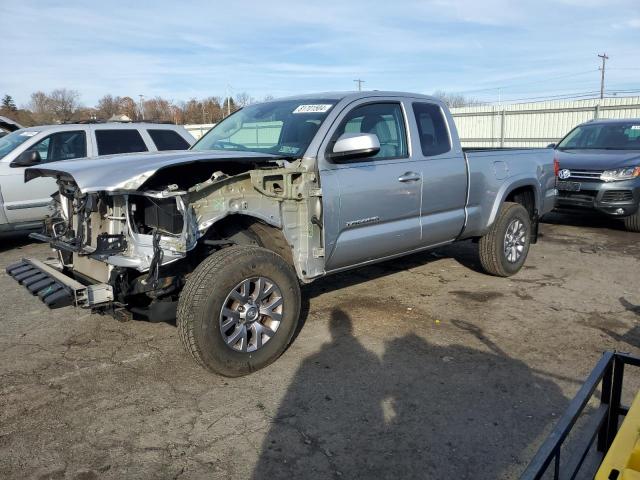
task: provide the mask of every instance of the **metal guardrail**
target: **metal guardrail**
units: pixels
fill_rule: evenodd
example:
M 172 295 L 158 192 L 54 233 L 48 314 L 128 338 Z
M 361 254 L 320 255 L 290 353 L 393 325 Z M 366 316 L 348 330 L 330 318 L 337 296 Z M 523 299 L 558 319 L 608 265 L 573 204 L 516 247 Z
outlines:
M 640 367 L 640 358 L 628 354 L 608 351 L 602 357 L 577 393 L 549 436 L 542 445 L 519 480 L 537 480 L 543 478 L 553 462 L 553 480 L 576 478 L 593 444 L 597 441 L 597 450 L 604 453 L 609 449 L 617 433 L 620 416 L 626 415 L 629 409 L 621 404 L 621 399 L 625 364 Z M 601 383 L 600 406 L 592 415 L 582 431 L 584 435 L 574 454 L 561 464 L 561 454 L 564 443 L 573 427 Z

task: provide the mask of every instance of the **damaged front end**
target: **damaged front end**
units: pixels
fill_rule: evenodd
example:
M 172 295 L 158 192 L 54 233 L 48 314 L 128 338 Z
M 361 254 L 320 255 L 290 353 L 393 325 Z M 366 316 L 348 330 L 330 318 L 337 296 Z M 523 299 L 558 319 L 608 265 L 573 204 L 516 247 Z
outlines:
M 217 249 L 244 242 L 268 246 L 258 238 L 253 221 L 269 227 L 282 238 L 273 244 L 293 265 L 302 281 L 308 281 L 324 273 L 322 241 L 320 192 L 315 172 L 309 172 L 299 164 L 286 164 L 266 158 L 262 163 L 208 162 L 171 165 L 154 172 L 145 171 L 136 177 L 131 175 L 109 188 L 95 189 L 78 180 L 82 176 L 60 171 L 46 171 L 46 176 L 56 176 L 59 190 L 54 196 L 58 211 L 45 222 L 45 232 L 32 237 L 48 243 L 57 253 L 56 263 L 18 265 L 9 274 L 26 285 L 40 274 L 49 279 L 57 272 L 55 301 L 47 303 L 48 292 L 34 291 L 51 307 L 72 305 L 96 309 L 127 318 L 134 314 L 158 321 L 174 318 L 179 293 L 190 274 L 203 259 Z M 242 236 L 237 233 L 245 227 L 229 229 L 230 226 L 250 226 Z
M 44 234 L 31 234 L 36 239 L 47 242 L 57 253 L 57 262 L 53 267 L 84 285 L 100 285 L 107 294 L 85 298 L 80 302 L 75 293 L 64 301 L 46 302 L 46 296 L 40 297 L 49 305 L 55 307 L 70 304 L 94 308 L 107 307 L 116 309 L 127 306 L 144 310 L 154 302 L 172 300 L 171 296 L 180 286 L 176 276 L 166 276 L 171 265 L 185 258 L 186 254 L 197 245 L 198 233 L 192 210 L 187 207 L 185 191 L 172 184 L 162 191 L 151 190 L 125 193 L 101 192 L 82 193 L 74 181 L 60 179 L 56 196 L 57 214 L 46 221 Z

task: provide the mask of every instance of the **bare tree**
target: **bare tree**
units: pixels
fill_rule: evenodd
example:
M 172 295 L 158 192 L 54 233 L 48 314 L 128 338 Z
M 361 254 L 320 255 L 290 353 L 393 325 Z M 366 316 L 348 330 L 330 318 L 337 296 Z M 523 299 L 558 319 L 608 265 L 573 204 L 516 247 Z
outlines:
M 232 113 L 238 110 L 239 108 L 232 97 L 229 97 L 224 99 L 222 106 L 223 114 L 224 117 L 228 116 L 229 113 Z
M 134 100 L 130 96 L 126 96 L 121 98 L 121 108 L 120 112 L 125 115 L 133 121 L 137 121 L 139 118 L 139 111 L 138 106 Z
M 28 107 L 31 111 L 36 124 L 40 124 L 53 123 L 54 120 L 50 104 L 50 99 L 47 94 L 41 91 L 38 91 L 31 94 L 31 98 Z
M 33 113 L 35 120 L 39 123 L 59 123 L 71 121 L 76 111 L 80 108 L 79 95 L 77 91 L 62 88 L 53 90 L 50 94 L 39 91 L 32 94 L 29 107 Z
M 98 102 L 96 107 L 97 113 L 97 117 L 101 120 L 107 120 L 116 115 L 123 114 L 124 106 L 124 99 L 118 96 L 114 96 L 107 94 L 102 97 Z
M 144 114 L 144 118 L 146 121 L 159 122 L 173 122 L 173 112 L 171 106 L 171 102 L 158 96 L 147 100 L 143 101 Z
M 182 104 L 182 111 L 185 124 L 196 124 L 202 122 L 202 107 L 201 102 L 193 98 L 187 102 Z
M 79 99 L 80 97 L 79 93 L 75 90 L 71 90 L 64 88 L 53 90 L 49 96 L 50 98 L 50 107 L 57 121 L 62 122 L 67 122 L 71 120 L 74 114 L 80 107 Z
M 29 116 L 30 124 L 55 123 L 67 122 L 73 120 L 101 120 L 105 121 L 118 114 L 125 115 L 133 121 L 144 119 L 157 122 L 171 122 L 179 124 L 217 123 L 230 113 L 255 102 L 255 98 L 243 91 L 234 97 L 223 98 L 218 96 L 212 96 L 201 99 L 193 98 L 186 102 L 175 102 L 158 96 L 146 100 L 139 105 L 132 97 L 126 96 L 122 97 L 106 94 L 99 99 L 94 108 L 88 108 L 82 107 L 79 101 L 79 94 L 76 90 L 63 89 L 55 89 L 49 94 L 39 91 L 33 93 L 27 110 L 22 111 Z M 272 95 L 266 95 L 264 101 L 274 100 Z
M 218 123 L 224 116 L 222 111 L 221 98 L 219 97 L 209 97 L 202 100 L 202 106 L 206 115 L 206 119 L 202 123 Z
M 479 105 L 483 103 L 476 99 L 462 95 L 463 94 L 450 93 L 440 90 L 438 90 L 433 93 L 433 96 L 443 101 L 449 108 Z
M 79 122 L 94 121 L 98 120 L 98 112 L 95 108 L 87 107 L 78 107 L 74 112 L 72 116 L 68 121 L 75 123 Z
M 245 92 L 242 92 L 237 94 L 234 100 L 235 100 L 235 104 L 240 108 L 242 108 L 253 103 L 255 103 L 255 99 Z

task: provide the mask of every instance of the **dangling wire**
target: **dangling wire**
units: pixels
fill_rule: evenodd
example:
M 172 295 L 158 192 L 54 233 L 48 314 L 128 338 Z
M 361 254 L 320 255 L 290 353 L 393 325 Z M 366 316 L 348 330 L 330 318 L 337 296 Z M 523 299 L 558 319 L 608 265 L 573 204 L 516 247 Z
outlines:
M 153 235 L 152 243 L 153 249 L 154 254 L 150 264 L 149 272 L 147 278 L 147 282 L 151 282 L 151 286 L 155 289 L 158 285 L 159 273 L 159 269 L 163 259 L 164 251 L 160 247 L 160 243 L 161 235 L 158 230 L 154 230 Z

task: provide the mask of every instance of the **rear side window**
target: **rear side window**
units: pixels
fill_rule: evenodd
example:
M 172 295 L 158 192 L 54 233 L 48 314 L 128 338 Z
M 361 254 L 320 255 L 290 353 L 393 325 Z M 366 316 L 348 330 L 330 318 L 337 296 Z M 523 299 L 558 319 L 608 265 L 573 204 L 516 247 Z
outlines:
M 95 132 L 97 143 L 98 155 L 105 155 L 126 153 L 143 152 L 148 150 L 140 134 L 137 130 L 133 129 L 111 130 L 96 130 Z
M 149 129 L 147 131 L 155 144 L 158 150 L 162 151 L 167 150 L 184 150 L 189 148 L 190 146 L 188 142 L 176 132 L 172 130 L 160 129 Z
M 421 103 L 414 103 L 413 108 L 419 133 L 422 152 L 424 156 L 433 156 L 442 154 L 451 150 L 451 145 L 445 118 L 439 106 L 435 104 Z

